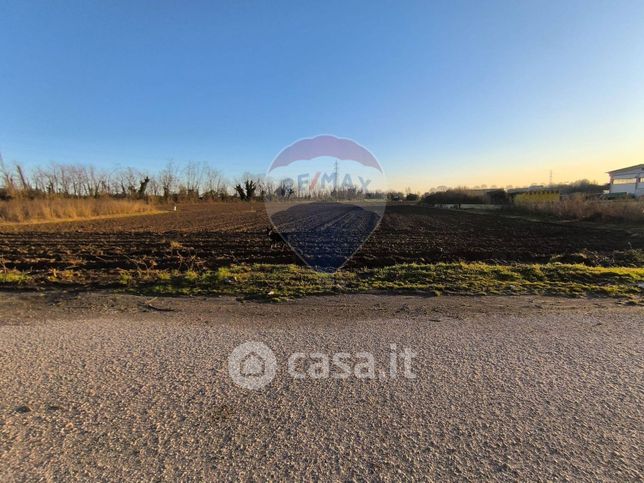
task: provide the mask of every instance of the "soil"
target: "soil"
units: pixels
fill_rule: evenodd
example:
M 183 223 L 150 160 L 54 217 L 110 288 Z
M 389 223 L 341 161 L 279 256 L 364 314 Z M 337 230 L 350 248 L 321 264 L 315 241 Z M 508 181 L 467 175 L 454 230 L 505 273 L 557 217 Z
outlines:
M 270 223 L 262 203 L 205 203 L 197 205 L 180 205 L 178 211 L 124 218 L 0 227 L 0 261 L 5 268 L 29 271 L 72 270 L 99 271 L 145 267 L 163 269 L 212 268 L 239 263 L 303 263 L 286 244 L 273 244 L 265 232 Z M 586 250 L 610 256 L 615 250 L 644 249 L 644 236 L 636 231 L 583 224 L 545 222 L 491 214 L 481 214 L 401 204 L 388 206 L 383 219 L 373 234 L 348 263 L 347 268 L 387 266 L 399 263 L 428 263 L 442 261 L 480 261 L 498 263 L 527 262 L 547 262 L 554 256 L 574 254 Z M 348 245 L 321 237 L 306 246 L 309 252 L 318 252 L 331 259 L 346 256 Z M 339 225 L 348 221 L 341 213 L 336 220 Z

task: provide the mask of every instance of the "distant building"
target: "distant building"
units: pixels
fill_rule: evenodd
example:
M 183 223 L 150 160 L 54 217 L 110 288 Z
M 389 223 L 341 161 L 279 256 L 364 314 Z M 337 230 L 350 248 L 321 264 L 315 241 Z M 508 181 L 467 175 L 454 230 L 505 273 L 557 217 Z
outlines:
M 610 175 L 609 194 L 626 194 L 638 197 L 644 196 L 644 164 L 637 165 L 607 172 Z
M 560 201 L 561 197 L 561 192 L 557 189 L 548 189 L 541 187 L 529 187 L 531 188 L 508 190 L 508 193 L 514 203 L 518 205 L 521 204 L 528 204 Z

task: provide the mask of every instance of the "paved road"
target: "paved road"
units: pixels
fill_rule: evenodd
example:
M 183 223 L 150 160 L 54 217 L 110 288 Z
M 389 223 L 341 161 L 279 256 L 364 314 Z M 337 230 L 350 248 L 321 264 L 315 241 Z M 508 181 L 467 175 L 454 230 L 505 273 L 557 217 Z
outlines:
M 370 295 L 311 298 L 280 305 L 241 303 L 231 299 L 147 299 L 106 294 L 0 294 L 0 481 L 62 480 L 245 479 L 397 479 L 408 477 L 439 479 L 596 480 L 641 481 L 644 473 L 641 457 L 642 428 L 643 308 L 609 301 L 535 298 L 430 298 Z M 228 358 L 234 348 L 245 341 L 261 341 L 272 349 L 277 363 L 275 380 L 257 392 L 236 386 L 229 377 Z M 404 357 L 398 357 L 397 378 L 390 377 L 391 343 L 398 354 L 408 347 L 418 355 L 408 358 L 414 379 L 404 377 Z M 331 357 L 338 352 L 347 353 L 348 371 L 339 371 Z M 287 361 L 293 352 L 301 352 L 292 369 L 303 378 L 289 376 Z M 324 355 L 329 355 L 332 378 L 313 378 L 308 374 L 324 375 Z M 375 378 L 355 377 L 369 375 L 369 359 L 360 352 L 373 354 Z

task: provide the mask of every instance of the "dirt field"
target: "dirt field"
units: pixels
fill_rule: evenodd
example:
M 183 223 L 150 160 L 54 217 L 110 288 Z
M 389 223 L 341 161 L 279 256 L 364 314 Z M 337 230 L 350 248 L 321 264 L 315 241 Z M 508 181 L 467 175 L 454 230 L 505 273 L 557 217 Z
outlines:
M 373 295 L 311 298 L 275 305 L 196 297 L 156 300 L 104 292 L 75 294 L 0 294 L 0 481 L 88 481 L 362 480 L 641 481 L 644 470 L 641 454 L 644 309 L 605 300 L 572 300 L 535 297 L 454 297 L 432 298 Z M 286 360 L 292 352 L 372 352 L 377 363 L 388 363 L 391 343 L 417 352 L 412 366 L 416 379 L 292 379 L 286 370 Z M 279 367 L 274 381 L 256 392 L 233 385 L 226 362 L 234 346 L 250 340 L 266 343 L 274 351 Z
M 299 263 L 298 258 L 285 246 L 272 247 L 264 231 L 269 222 L 262 203 L 224 203 L 180 206 L 178 211 L 157 215 L 101 220 L 0 227 L 0 261 L 8 268 L 33 271 L 64 270 L 106 270 L 152 264 L 161 269 L 214 268 L 235 263 Z M 465 261 L 510 262 L 546 262 L 556 255 L 569 254 L 586 249 L 605 254 L 629 248 L 644 248 L 644 236 L 622 230 L 562 223 L 546 223 L 514 218 L 427 208 L 402 204 L 388 207 L 381 223 L 373 235 L 350 262 L 348 267 L 381 266 L 407 262 Z

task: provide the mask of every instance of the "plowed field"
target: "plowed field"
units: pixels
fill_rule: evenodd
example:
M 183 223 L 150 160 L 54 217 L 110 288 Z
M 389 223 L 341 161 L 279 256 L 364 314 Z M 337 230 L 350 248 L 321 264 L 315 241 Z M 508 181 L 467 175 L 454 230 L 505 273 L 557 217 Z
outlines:
M 181 205 L 177 212 L 88 221 L 21 225 L 5 225 L 0 227 L 0 261 L 5 267 L 35 272 L 66 269 L 99 271 L 153 266 L 160 269 L 214 268 L 235 263 L 302 263 L 289 247 L 283 244 L 273 246 L 265 231 L 270 222 L 262 203 L 214 203 L 185 206 Z M 539 222 L 493 214 L 481 214 L 400 204 L 388 207 L 379 226 L 348 264 L 352 268 L 414 262 L 423 263 L 440 261 L 533 262 L 546 262 L 556 255 L 565 255 L 588 249 L 603 255 L 630 248 L 644 248 L 644 237 L 624 230 L 575 224 Z M 308 247 L 309 252 L 317 249 L 327 257 L 348 249 L 345 245 L 317 237 L 318 248 Z M 345 213 L 324 221 L 324 230 L 345 224 L 354 218 Z M 298 233 L 306 233 L 309 228 L 301 226 Z M 296 225 L 288 230 L 297 233 Z

